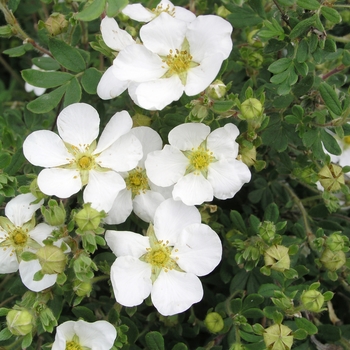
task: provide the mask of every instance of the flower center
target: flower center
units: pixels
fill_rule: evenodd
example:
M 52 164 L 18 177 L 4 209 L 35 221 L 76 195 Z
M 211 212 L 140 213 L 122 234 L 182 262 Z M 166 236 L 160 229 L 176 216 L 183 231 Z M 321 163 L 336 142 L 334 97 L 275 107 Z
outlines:
M 154 9 L 152 9 L 152 12 L 157 16 L 164 12 L 168 13 L 170 16 L 175 17 L 175 7 L 174 7 L 171 9 L 169 4 L 165 5 L 167 6 L 163 8 L 163 6 L 164 5 L 160 4 Z
M 170 258 L 171 249 L 172 248 L 160 245 L 158 247 L 151 249 L 147 255 L 147 261 L 152 265 L 158 267 L 165 267 Z
M 15 248 L 22 247 L 26 245 L 28 239 L 28 235 L 25 231 L 20 228 L 16 228 L 15 230 L 10 233 L 10 236 L 12 241 Z
M 196 149 L 197 150 L 187 151 L 183 152 L 188 159 L 190 164 L 188 166 L 186 170 L 186 174 L 194 172 L 194 173 L 199 175 L 199 172 L 202 173 L 205 178 L 207 177 L 208 167 L 212 162 L 216 161 L 215 157 L 214 159 L 213 153 L 209 150 L 207 150 L 205 146 L 201 145 L 201 146 Z
M 148 182 L 148 180 L 145 169 L 143 169 L 138 167 L 128 173 L 128 177 L 125 180 L 127 189 L 132 191 L 132 193 L 133 199 L 137 194 L 138 196 L 141 192 L 144 193 L 150 189 Z
M 67 343 L 66 341 L 66 346 L 65 350 L 83 350 L 82 346 L 76 342 L 74 341 L 68 341 Z
M 343 140 L 344 143 L 349 146 L 350 144 L 350 136 L 345 136 Z
M 187 50 L 180 51 L 176 49 L 174 54 L 173 50 L 170 50 L 170 54 L 166 56 L 166 58 L 164 61 L 169 67 L 168 75 L 171 76 L 175 74 L 180 75 L 186 72 L 190 67 L 190 65 L 192 61 L 192 57 L 187 51 Z
M 91 169 L 94 162 L 93 158 L 90 156 L 83 155 L 77 162 L 80 169 L 81 170 L 89 170 Z

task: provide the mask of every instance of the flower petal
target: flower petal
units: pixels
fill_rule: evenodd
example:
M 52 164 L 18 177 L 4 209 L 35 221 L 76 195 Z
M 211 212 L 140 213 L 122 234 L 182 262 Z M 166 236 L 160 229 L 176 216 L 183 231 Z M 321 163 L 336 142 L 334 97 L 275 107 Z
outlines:
M 97 137 L 99 133 L 99 127 L 100 119 L 97 110 L 93 107 L 85 103 L 74 103 L 63 109 L 59 115 L 57 121 L 57 126 L 59 134 L 64 141 L 79 148 L 81 151 L 85 151 L 85 146 L 89 146 Z
M 41 270 L 41 266 L 38 260 L 32 260 L 27 262 L 22 260 L 19 265 L 19 273 L 22 281 L 25 286 L 30 290 L 35 292 L 39 292 L 54 285 L 57 279 L 57 274 L 45 274 L 43 278 L 39 281 L 34 281 L 34 277 L 35 273 Z
M 249 168 L 243 162 L 236 160 L 230 160 L 230 162 L 224 159 L 211 163 L 208 169 L 208 180 L 211 184 L 213 188 L 214 192 L 214 196 L 219 199 L 226 199 L 231 198 L 240 190 L 244 183 L 248 183 L 251 178 L 251 174 Z
M 122 111 L 116 113 L 112 116 L 107 124 L 104 129 L 100 137 L 96 148 L 92 154 L 98 154 L 105 150 L 110 146 L 123 135 L 127 134 L 131 130 L 132 126 L 132 119 L 130 115 L 127 111 Z
M 235 141 L 239 133 L 238 128 L 233 124 L 229 123 L 224 126 L 219 128 L 215 130 L 208 136 L 207 141 L 207 147 L 213 154 L 216 159 L 227 158 L 225 159 L 231 158 L 235 159 L 238 154 L 239 144 Z
M 135 42 L 131 35 L 126 31 L 119 28 L 117 21 L 113 18 L 106 17 L 101 21 L 101 25 L 100 27 L 103 40 L 107 46 L 116 51 L 120 51 L 127 46 L 135 43 Z
M 170 186 L 177 182 L 185 173 L 186 169 L 189 164 L 188 158 L 180 151 L 174 147 L 169 145 L 165 145 L 162 151 L 156 151 L 149 153 L 146 159 L 145 164 L 147 175 L 151 181 L 155 184 L 159 186 L 165 187 Z
M 213 201 L 213 188 L 210 182 L 200 173 L 192 172 L 179 179 L 179 180 L 174 186 L 173 192 L 172 192 L 174 200 L 180 200 L 187 205 L 199 205 L 204 202 Z
M 187 23 L 183 21 L 174 18 L 166 12 L 162 12 L 160 15 L 149 23 L 141 27 L 140 32 L 140 37 L 142 41 L 146 48 L 155 53 L 161 56 L 166 56 L 172 53 L 176 54 L 175 53 L 176 49 L 180 50 L 184 40 L 187 28 Z
M 67 321 L 56 327 L 56 333 L 55 340 L 52 346 L 51 350 L 62 350 L 66 348 L 66 341 L 68 341 L 72 340 L 75 334 L 74 326 L 76 322 L 72 321 Z
M 36 210 L 40 208 L 43 203 L 43 200 L 41 200 L 37 203 L 32 203 L 38 199 L 30 193 L 25 194 L 21 194 L 15 197 L 8 202 L 5 208 L 5 214 L 8 219 L 16 226 L 20 227 L 31 219 Z
M 121 80 L 128 80 L 138 82 L 145 82 L 154 79 L 158 79 L 164 75 L 168 68 L 166 66 L 163 62 L 162 58 L 150 51 L 142 45 L 138 44 L 134 44 L 128 46 L 118 54 L 118 56 L 113 60 L 114 73 L 117 78 Z
M 175 6 L 175 18 L 187 22 L 191 22 L 196 19 L 196 15 L 183 7 L 179 6 Z
M 140 142 L 137 137 L 129 133 L 120 137 L 109 147 L 100 154 L 96 159 L 99 165 L 103 167 L 112 169 L 119 172 L 123 172 L 128 171 L 136 167 L 139 161 L 143 155 L 142 150 L 142 146 Z
M 116 224 L 124 223 L 131 213 L 133 208 L 132 199 L 132 195 L 131 190 L 123 189 L 118 194 L 111 208 L 108 212 L 108 216 L 104 220 L 104 222 L 111 225 Z
M 99 172 L 100 171 L 91 170 L 89 173 L 89 181 L 84 191 L 83 195 L 84 203 L 90 203 L 93 208 L 100 211 L 103 210 L 108 212 L 111 208 L 115 199 L 120 191 L 126 187 L 124 179 L 117 173 L 113 171 Z
M 175 259 L 180 268 L 185 271 L 193 273 L 198 276 L 203 276 L 209 274 L 220 262 L 222 255 L 222 244 L 217 234 L 208 225 L 202 224 L 192 224 L 183 229 L 172 251 L 171 257 Z
M 116 97 L 123 93 L 127 88 L 129 84 L 129 81 L 125 80 L 119 80 L 115 75 L 113 66 L 111 66 L 105 71 L 98 84 L 97 89 L 97 93 L 100 98 L 104 100 L 108 100 Z
M 29 236 L 37 242 L 42 245 L 44 245 L 43 241 L 48 238 L 51 234 L 56 228 L 45 223 L 39 223 L 34 229 L 29 232 Z
M 180 125 L 179 125 L 172 129 L 169 133 L 168 138 L 171 145 L 183 151 L 190 150 L 198 148 L 201 143 L 206 139 L 210 132 L 210 127 L 204 124 L 200 123 L 185 123 Z
M 176 101 L 183 95 L 184 87 L 181 81 L 177 75 L 173 75 L 172 77 L 168 78 L 157 79 L 137 84 L 136 86 L 132 84 L 129 87 L 129 95 L 137 105 L 145 109 L 150 110 L 161 110 L 174 101 Z
M 151 295 L 152 301 L 158 312 L 164 316 L 168 316 L 177 314 L 187 310 L 189 308 L 195 303 L 199 302 L 203 296 L 203 288 L 201 282 L 198 277 L 190 273 L 185 273 L 174 270 L 170 270 L 166 272 L 162 270 L 153 285 Z
M 130 307 L 140 305 L 149 295 L 152 289 L 151 272 L 151 265 L 141 261 L 137 258 L 130 256 L 124 256 L 116 259 L 111 268 L 110 276 L 115 297 L 117 302 L 124 306 Z
M 41 191 L 47 195 L 54 195 L 60 198 L 67 198 L 76 193 L 82 188 L 82 184 L 80 176 L 79 171 L 75 170 L 58 168 L 51 168 L 49 169 L 45 169 L 40 172 L 38 176 L 38 185 Z
M 0 274 L 4 274 L 16 272 L 18 270 L 19 266 L 19 265 L 16 254 L 13 250 L 11 246 L 9 247 L 0 247 Z
M 50 131 L 46 130 L 40 130 L 32 133 L 26 138 L 23 144 L 23 151 L 24 155 L 28 161 L 32 164 L 37 166 L 48 167 L 53 167 L 67 164 L 74 159 L 73 155 L 69 153 L 62 140 L 58 135 Z
M 232 27 L 230 23 L 219 16 L 211 15 L 206 15 L 204 16 L 199 16 L 188 25 L 188 29 L 186 35 L 190 45 L 190 51 L 194 61 L 197 62 L 201 62 L 205 56 L 218 53 L 222 54 L 224 60 L 229 56 L 232 49 L 232 38 L 231 40 Z
M 155 212 L 158 207 L 165 199 L 160 193 L 150 190 L 134 197 L 133 203 L 133 209 L 135 214 L 145 222 L 153 222 L 154 218 Z
M 106 241 L 108 245 L 111 249 L 114 254 L 118 257 L 127 256 L 132 256 L 138 258 L 145 254 L 150 247 L 149 238 L 145 236 L 133 232 L 127 231 L 119 231 L 107 230 L 105 236 Z
M 192 224 L 201 222 L 201 216 L 197 208 L 193 206 L 188 206 L 180 201 L 175 201 L 171 198 L 162 202 L 158 207 L 155 214 L 154 219 L 154 230 L 156 235 L 159 240 L 168 241 L 170 246 L 175 244 L 182 230 L 187 226 Z
M 152 20 L 155 16 L 156 15 L 147 9 L 141 4 L 128 4 L 122 11 L 123 14 L 126 15 L 132 19 L 139 22 L 148 22 Z

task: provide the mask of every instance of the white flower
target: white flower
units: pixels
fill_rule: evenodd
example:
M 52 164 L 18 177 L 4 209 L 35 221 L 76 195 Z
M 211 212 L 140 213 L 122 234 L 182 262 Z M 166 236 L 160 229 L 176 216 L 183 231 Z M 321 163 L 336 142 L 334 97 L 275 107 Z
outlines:
M 111 282 L 117 302 L 128 307 L 139 305 L 150 295 L 154 305 L 161 314 L 165 316 L 180 313 L 188 309 L 191 305 L 200 301 L 203 296 L 203 288 L 198 276 L 203 276 L 208 274 L 217 266 L 221 259 L 222 251 L 221 241 L 216 233 L 208 226 L 201 223 L 201 217 L 198 208 L 187 206 L 181 202 L 177 202 L 172 199 L 167 199 L 160 204 L 156 211 L 154 218 L 154 227 L 150 225 L 146 237 L 139 234 L 127 231 L 107 231 L 105 237 L 109 246 L 117 257 L 111 268 Z
M 239 133 L 238 128 L 233 124 L 228 124 L 211 132 L 207 125 L 199 123 L 186 123 L 173 128 L 168 136 L 170 145 L 166 145 L 161 151 L 156 151 L 149 154 L 145 163 L 147 174 L 150 180 L 159 186 L 169 186 L 175 184 L 172 194 L 174 199 L 183 201 L 186 205 L 198 205 L 204 202 L 213 200 L 213 196 L 219 199 L 225 199 L 232 198 L 241 188 L 244 183 L 250 182 L 251 174 L 247 165 L 237 159 L 239 145 L 235 140 Z
M 141 22 L 149 22 L 155 18 L 163 12 L 167 13 L 173 17 L 184 21 L 189 22 L 193 21 L 196 17 L 192 12 L 182 7 L 178 6 L 174 6 L 170 1 L 166 0 L 161 0 L 159 4 L 154 9 L 150 9 L 146 8 L 140 3 L 127 5 L 122 11 L 122 13 L 128 16 L 132 19 Z
M 132 210 L 143 220 L 147 222 L 153 221 L 154 214 L 159 204 L 167 198 L 171 197 L 171 190 L 154 185 L 147 177 L 144 164 L 147 154 L 151 152 L 162 148 L 162 140 L 156 131 L 148 127 L 135 127 L 130 132 L 138 138 L 142 145 L 143 149 L 143 157 L 139 162 L 136 168 L 126 173 L 122 174 L 126 183 L 126 189 L 120 191 L 105 221 L 107 224 L 118 224 L 124 222 L 130 214 Z
M 59 136 L 55 133 L 47 130 L 35 131 L 26 138 L 23 145 L 23 151 L 25 156 L 33 165 L 47 167 L 38 174 L 38 185 L 41 191 L 48 195 L 54 195 L 61 198 L 66 198 L 78 192 L 82 187 L 86 185 L 83 195 L 85 203 L 90 202 L 95 209 L 109 211 L 119 191 L 127 186 L 118 171 L 127 171 L 134 168 L 142 157 L 142 146 L 136 137 L 131 134 L 127 135 L 132 126 L 132 120 L 127 111 L 117 112 L 109 121 L 101 135 L 97 146 L 96 141 L 99 131 L 99 117 L 97 111 L 90 105 L 83 103 L 75 103 L 62 110 L 58 117 L 57 122 Z
M 195 95 L 206 89 L 214 79 L 218 73 L 222 63 L 230 54 L 232 47 L 231 33 L 232 27 L 229 22 L 215 15 L 200 16 L 189 23 L 174 18 L 163 11 L 159 16 L 140 29 L 140 35 L 143 45 L 137 44 L 128 45 L 118 54 L 113 63 L 114 74 L 121 80 L 129 81 L 129 94 L 136 104 L 146 109 L 153 110 L 160 110 L 172 102 L 179 99 L 184 92 L 189 96 Z
M 98 321 L 91 323 L 81 320 L 77 321 L 68 321 L 63 323 L 56 328 L 56 333 L 55 340 L 52 346 L 52 350 L 65 350 L 69 349 L 76 350 L 80 349 L 103 350 L 109 350 L 112 348 L 117 335 L 116 329 L 111 324 L 106 321 Z
M 28 261 L 28 262 L 21 260 L 20 255 L 24 252 L 29 251 L 34 252 L 43 246 L 43 241 L 49 237 L 55 228 L 43 223 L 35 226 L 34 212 L 39 209 L 44 200 L 34 204 L 37 198 L 30 194 L 20 194 L 7 203 L 5 210 L 6 217 L 0 217 L 0 273 L 10 273 L 19 271 L 22 281 L 27 288 L 34 291 L 39 291 L 49 287 L 55 283 L 57 277 L 45 275 L 43 279 L 39 281 L 33 281 L 33 275 L 42 267 L 37 268 L 37 260 Z

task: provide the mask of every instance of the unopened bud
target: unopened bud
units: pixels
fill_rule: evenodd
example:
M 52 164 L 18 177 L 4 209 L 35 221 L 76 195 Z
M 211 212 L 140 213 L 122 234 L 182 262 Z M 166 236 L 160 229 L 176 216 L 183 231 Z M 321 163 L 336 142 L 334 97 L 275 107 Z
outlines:
M 7 325 L 8 328 L 12 334 L 22 336 L 27 334 L 31 332 L 33 327 L 33 319 L 32 314 L 28 311 L 24 309 L 22 310 L 13 310 L 9 311 L 6 317 Z
M 101 222 L 101 219 L 105 217 L 105 216 L 104 212 L 100 212 L 96 209 L 92 208 L 90 203 L 86 203 L 83 207 L 74 217 L 74 219 L 77 225 L 81 231 L 92 231 L 96 230 L 99 226 Z
M 334 192 L 339 190 L 341 189 L 341 185 L 344 185 L 345 181 L 344 179 L 344 175 L 342 171 L 342 167 L 338 165 L 331 163 L 331 164 L 327 166 L 327 165 L 322 168 L 319 172 L 318 174 L 319 178 L 319 180 L 324 189 L 330 192 Z
M 190 115 L 190 121 L 195 122 L 202 122 L 208 115 L 208 110 L 205 106 L 200 104 L 196 104 L 192 109 Z
M 288 252 L 288 248 L 284 246 L 280 245 L 274 245 L 272 246 L 266 250 L 264 256 L 265 266 L 269 267 L 274 270 L 282 272 L 289 269 L 290 267 L 290 258 Z
M 331 249 L 327 248 L 323 251 L 321 258 L 320 259 L 320 260 L 324 267 L 330 271 L 335 271 L 342 267 L 345 263 L 346 262 L 346 258 L 345 254 L 342 250 L 336 251 L 332 251 Z
M 261 237 L 264 241 L 269 242 L 275 237 L 276 229 L 276 227 L 274 223 L 270 221 L 265 221 L 261 223 L 260 224 L 258 229 L 260 237 Z
M 58 247 L 54 245 L 47 245 L 42 247 L 37 250 L 36 255 L 39 260 L 40 264 L 42 268 L 41 270 L 43 274 L 58 274 L 63 272 L 65 268 L 67 259 L 63 251 Z
M 77 296 L 81 297 L 88 296 L 89 296 L 92 290 L 92 284 L 89 282 L 84 282 L 79 280 L 75 280 L 73 284 L 73 289 Z
M 211 98 L 215 100 L 217 100 L 221 98 L 226 94 L 227 88 L 225 84 L 220 80 L 217 79 L 209 85 L 209 86 L 206 90 L 207 95 Z
M 65 209 L 62 202 L 61 201 L 59 205 L 56 200 L 50 199 L 48 203 L 48 207 L 47 208 L 43 206 L 41 208 L 41 212 L 43 216 L 46 223 L 52 226 L 60 226 L 64 224 L 65 223 L 66 213 Z
M 225 18 L 230 14 L 232 13 L 222 5 L 223 6 L 218 7 L 216 11 L 216 14 L 221 17 Z
M 293 339 L 292 330 L 288 327 L 281 324 L 275 324 L 265 329 L 263 337 L 265 344 L 268 349 L 279 350 L 290 350 L 293 344 Z
M 51 35 L 51 36 L 55 36 L 63 33 L 67 30 L 69 23 L 66 19 L 64 15 L 59 13 L 54 13 L 46 20 L 45 25 L 46 28 Z
M 327 238 L 326 243 L 327 247 L 331 250 L 335 252 L 335 251 L 339 251 L 343 249 L 345 245 L 345 243 L 342 235 L 338 233 L 333 233 Z
M 248 166 L 253 166 L 256 162 L 256 154 L 257 156 L 256 147 L 254 146 L 251 148 L 246 147 L 242 147 L 240 148 L 240 152 L 241 160 Z
M 306 310 L 313 312 L 318 312 L 322 311 L 322 307 L 324 303 L 324 296 L 319 291 L 315 290 L 307 290 L 302 293 L 301 297 L 301 301 Z
M 224 327 L 224 323 L 223 319 L 219 313 L 215 312 L 211 312 L 207 314 L 204 321 L 205 325 L 209 331 L 209 332 L 213 333 L 217 333 L 221 331 Z
M 261 103 L 258 99 L 254 98 L 248 98 L 248 99 L 244 101 L 241 105 L 240 110 L 242 114 L 243 119 L 250 119 L 262 117 L 261 116 L 263 110 L 263 107 Z

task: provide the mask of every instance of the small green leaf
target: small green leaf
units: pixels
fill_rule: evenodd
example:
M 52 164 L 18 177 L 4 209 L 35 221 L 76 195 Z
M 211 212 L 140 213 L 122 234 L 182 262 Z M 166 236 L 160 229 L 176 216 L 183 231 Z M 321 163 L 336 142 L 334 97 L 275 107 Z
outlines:
M 72 79 L 73 75 L 63 72 L 51 72 L 43 71 L 32 69 L 26 69 L 22 70 L 21 74 L 24 80 L 30 84 L 37 87 L 47 88 L 51 88 L 55 87 L 60 86 Z
M 328 109 L 337 116 L 341 116 L 342 112 L 341 104 L 336 93 L 332 87 L 325 82 L 322 82 L 319 87 L 319 89 L 321 96 L 325 103 Z
M 5 329 L 1 330 L 0 335 L 0 341 L 6 340 L 12 337 L 12 334 L 8 328 L 3 328 Z
M 321 129 L 320 133 L 321 139 L 326 150 L 332 154 L 336 155 L 340 155 L 342 152 L 342 151 L 338 143 L 333 136 L 323 129 Z
M 171 349 L 174 350 L 188 350 L 188 347 L 183 343 L 178 343 Z
M 120 11 L 126 6 L 128 5 L 128 0 L 107 0 L 107 6 L 106 13 L 108 17 L 115 17 L 118 13 Z
M 245 4 L 242 7 L 231 3 L 226 4 L 227 9 L 232 13 L 227 16 L 227 20 L 235 27 L 240 28 L 244 28 L 257 25 L 263 22 L 263 19 L 257 15 L 257 14 L 252 8 Z
M 64 100 L 64 107 L 66 107 L 71 104 L 75 103 L 80 102 L 82 93 L 81 87 L 76 77 L 75 77 L 67 84 L 67 88 Z
M 350 54 L 349 50 L 343 50 L 343 54 L 342 63 L 346 66 L 350 66 Z
M 333 39 L 327 38 L 326 37 L 325 43 L 324 50 L 328 52 L 335 52 L 337 51 L 337 47 L 335 41 Z
M 152 350 L 164 350 L 164 339 L 162 335 L 158 332 L 154 331 L 150 332 L 148 332 L 145 337 L 146 343 L 149 349 Z
M 264 297 L 258 294 L 251 294 L 246 297 L 245 298 L 243 302 L 242 310 L 244 310 L 256 307 L 257 306 L 264 302 Z
M 75 15 L 76 20 L 87 21 L 91 21 L 98 18 L 102 13 L 104 11 L 106 0 L 94 0 L 93 2 L 84 7 L 82 11 Z
M 32 334 L 31 332 L 27 334 L 23 337 L 22 344 L 21 342 L 22 349 L 24 349 L 28 348 L 31 344 L 33 339 Z
M 10 155 L 6 153 L 2 153 L 1 155 L 0 153 L 0 169 L 3 169 L 8 166 L 11 162 L 11 157 Z
M 60 69 L 60 66 L 57 61 L 50 57 L 46 57 L 40 56 L 42 57 L 36 57 L 32 59 L 33 64 L 37 66 L 39 68 L 48 71 L 52 70 L 55 71 Z
M 290 38 L 291 40 L 295 39 L 300 36 L 311 28 L 314 24 L 316 20 L 316 16 L 318 15 L 315 15 L 302 21 L 297 23 L 296 25 L 292 30 L 290 33 Z M 304 0 L 307 1 L 309 0 Z
M 278 285 L 270 283 L 266 284 L 261 285 L 258 291 L 259 294 L 264 297 L 273 297 L 275 291 L 280 291 L 281 289 Z
M 272 63 L 268 68 L 268 70 L 272 73 L 276 74 L 281 73 L 287 70 L 292 64 L 292 59 L 288 58 L 282 58 Z
M 278 207 L 275 203 L 270 203 L 265 209 L 264 216 L 264 220 L 274 222 L 274 223 L 277 222 L 279 216 L 279 212 Z
M 307 335 L 308 337 L 308 333 L 306 330 L 302 329 L 299 329 L 294 332 L 293 333 L 293 337 L 298 340 L 301 340 L 306 339 Z
M 71 309 L 74 315 L 78 318 L 81 318 L 88 322 L 92 322 L 96 321 L 96 317 L 91 309 L 87 307 L 83 306 L 77 306 Z
M 33 49 L 33 46 L 30 44 L 25 44 L 23 45 L 9 49 L 3 51 L 3 53 L 8 55 L 11 57 L 19 57 L 23 55 L 28 51 Z
M 231 311 L 234 313 L 232 314 L 236 314 L 240 313 L 240 312 L 242 308 L 242 300 L 238 298 L 231 300 L 230 305 Z
M 309 46 L 308 41 L 304 38 L 305 39 L 301 40 L 298 46 L 296 56 L 296 61 L 299 63 L 305 62 L 307 60 L 309 52 Z
M 4 37 L 8 38 L 12 36 L 13 34 L 12 30 L 10 25 L 6 25 L 4 26 L 0 26 L 0 37 Z
M 214 112 L 219 113 L 219 114 L 222 113 L 229 111 L 234 105 L 234 102 L 230 100 L 225 100 L 227 101 L 215 101 L 212 107 Z
M 321 5 L 320 4 L 317 0 L 297 0 L 297 5 L 305 9 L 310 10 L 318 10 Z
M 234 210 L 233 209 L 230 213 L 230 218 L 234 226 L 234 228 L 238 230 L 242 233 L 246 233 L 246 226 L 241 215 L 238 211 Z
M 95 68 L 88 68 L 84 73 L 81 79 L 81 84 L 85 91 L 90 94 L 96 94 L 98 84 L 102 76 L 102 73 Z
M 306 77 L 308 74 L 309 70 L 308 65 L 304 62 L 300 63 L 296 61 L 294 61 L 294 65 L 297 71 L 301 76 Z
M 342 18 L 338 11 L 333 8 L 322 6 L 321 9 L 321 13 L 326 19 L 335 24 L 337 24 L 341 22 L 342 20 Z
M 310 335 L 316 334 L 318 331 L 317 327 L 311 322 L 304 318 L 295 318 L 295 322 L 298 327 L 298 328 L 303 329 Z

